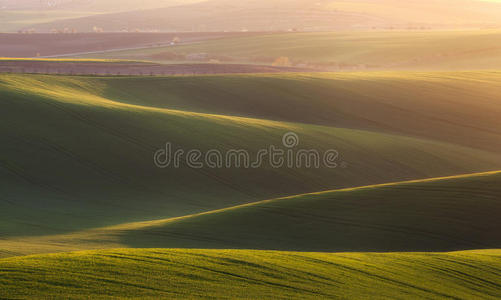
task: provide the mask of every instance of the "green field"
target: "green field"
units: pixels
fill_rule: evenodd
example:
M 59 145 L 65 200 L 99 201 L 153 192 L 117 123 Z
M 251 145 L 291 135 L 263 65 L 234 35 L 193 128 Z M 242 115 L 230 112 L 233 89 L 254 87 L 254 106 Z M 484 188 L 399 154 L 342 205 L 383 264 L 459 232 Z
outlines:
M 216 249 L 243 249 L 328 252 L 353 251 L 357 252 L 446 251 L 478 249 L 501 249 L 501 235 L 497 229 L 501 224 L 498 215 L 501 205 L 499 198 L 501 194 L 501 171 L 454 177 L 347 189 L 268 200 L 177 218 L 131 223 L 64 234 L 33 237 L 15 237 L 0 241 L 1 256 L 108 248 L 193 248 Z
M 356 32 L 300 33 L 267 34 L 247 37 L 237 37 L 205 41 L 197 43 L 176 46 L 112 52 L 90 55 L 90 57 L 140 59 L 170 62 L 174 60 L 182 61 L 188 54 L 207 53 L 209 58 L 227 62 L 271 64 L 279 57 L 288 57 L 293 65 L 301 65 L 348 70 L 352 69 L 437 70 L 479 70 L 488 69 L 495 70 L 501 68 L 501 32 L 494 30 L 482 31 L 376 31 Z
M 501 167 L 500 72 L 404 72 L 220 75 L 153 77 L 115 77 L 0 74 L 0 258 L 0 298 L 103 298 L 124 297 L 147 298 L 169 297 L 328 298 L 421 298 L 499 298 L 499 250 L 445 253 L 436 252 L 501 248 L 500 224 Z M 245 149 L 253 155 L 271 145 L 281 147 L 283 134 L 294 131 L 300 138 L 299 149 L 338 150 L 338 168 L 273 168 L 268 165 L 256 169 L 234 168 L 157 168 L 152 160 L 155 152 L 170 141 L 176 149 L 220 150 Z M 396 252 L 384 254 L 366 252 Z M 268 250 L 301 252 L 272 252 Z
M 229 112 L 216 114 L 216 109 L 226 103 L 240 99 L 231 110 L 236 112 L 239 105 L 250 106 L 253 99 L 263 99 L 257 95 L 251 99 L 245 96 L 259 81 L 276 80 L 276 101 L 289 99 L 278 84 L 289 86 L 302 82 L 310 88 L 291 101 L 307 101 L 314 96 L 321 101 L 310 106 L 314 110 L 343 115 L 349 98 L 333 98 L 322 89 L 328 83 L 359 81 L 350 77 L 335 79 L 321 78 L 258 75 L 233 77 L 241 91 L 233 90 L 220 98 L 216 86 L 209 95 L 203 84 L 227 86 L 230 76 L 147 78 L 107 78 L 28 75 L 0 75 L 1 105 L 1 150 L 2 205 L 0 221 L 4 227 L 4 236 L 51 234 L 124 223 L 181 216 L 256 201 L 310 192 L 405 180 L 496 170 L 501 168 L 499 148 L 495 148 L 500 142 L 495 125 L 496 108 L 488 99 L 494 91 L 481 89 L 477 91 L 485 94 L 482 103 L 466 95 L 456 101 L 467 102 L 473 107 L 468 111 L 457 111 L 446 99 L 442 103 L 430 102 L 429 117 L 423 112 L 423 121 L 434 117 L 434 107 L 441 107 L 448 114 L 423 128 L 419 118 L 410 119 L 410 115 L 389 114 L 397 121 L 404 117 L 422 133 L 419 137 L 405 136 L 400 131 L 390 132 L 373 120 L 364 120 L 352 126 L 341 118 L 326 126 L 305 123 L 291 115 L 283 117 L 270 115 L 281 112 L 279 106 L 267 113 L 257 102 L 254 118 L 236 117 Z M 247 149 L 252 154 L 271 145 L 281 146 L 283 133 L 296 132 L 304 149 L 337 150 L 346 168 L 293 169 L 264 167 L 257 169 L 232 168 L 228 169 L 157 168 L 153 163 L 153 154 L 168 142 L 179 148 L 209 150 Z M 453 122 L 467 116 L 479 125 L 474 127 L 456 127 Z M 442 136 L 459 129 L 463 130 L 461 135 L 452 136 L 449 142 L 439 141 L 436 135 Z M 191 84 L 194 88 L 177 90 L 192 93 L 182 98 L 176 95 L 176 84 L 181 87 Z M 213 114 L 191 111 L 205 109 L 204 99 L 213 103 Z M 425 104 L 409 99 L 400 101 L 409 109 Z M 163 108 L 154 107 L 153 99 L 163 99 Z M 360 106 L 361 110 L 352 113 L 363 118 L 366 110 Z M 456 80 L 458 88 L 468 85 L 461 80 Z M 480 72 L 477 81 L 490 75 Z M 476 137 L 480 142 L 476 145 L 470 144 Z M 166 90 L 153 90 L 164 85 Z M 371 112 L 377 117 L 377 109 Z M 384 75 L 380 82 L 386 82 Z
M 427 299 L 498 299 L 501 294 L 501 254 L 498 250 L 448 253 L 390 253 L 386 254 L 366 253 L 341 253 L 337 254 L 258 251 L 204 250 L 177 250 L 151 249 L 147 250 L 115 250 L 21 257 L 0 260 L 0 297 L 5 294 L 10 298 L 51 299 L 99 299 L 130 298 L 145 299 L 174 298 L 261 299 L 269 298 L 278 299 Z
M 501 226 L 498 213 L 501 209 L 501 172 L 464 177 L 367 187 L 297 196 L 260 202 L 255 204 L 178 219 L 123 226 L 115 231 L 115 237 L 120 236 L 119 241 L 125 245 L 136 247 L 190 248 L 243 249 L 264 249 L 331 252 L 350 251 L 446 251 L 468 249 L 501 248 L 501 235 L 497 229 Z
M 501 110 L 498 103 L 498 96 L 501 92 L 501 72 L 487 72 L 378 72 L 257 75 L 230 75 L 160 78 L 107 78 L 99 81 L 106 85 L 106 96 L 129 104 L 213 114 L 237 116 L 288 122 L 367 130 L 373 132 L 382 132 L 446 142 L 496 152 L 501 150 L 501 124 L 497 121 Z
M 0 142 L 0 299 L 94 299 L 447 299 L 460 300 L 501 299 L 501 0 L 318 0 L 244 0 L 0 0 Z

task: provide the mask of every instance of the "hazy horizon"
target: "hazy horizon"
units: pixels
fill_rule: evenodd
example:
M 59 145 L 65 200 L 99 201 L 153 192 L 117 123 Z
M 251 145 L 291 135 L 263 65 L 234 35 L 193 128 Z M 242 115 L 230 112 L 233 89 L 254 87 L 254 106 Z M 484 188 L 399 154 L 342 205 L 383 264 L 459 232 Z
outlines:
M 22 30 L 45 32 L 68 29 L 81 32 L 91 32 L 97 27 L 106 32 L 131 31 L 158 31 L 162 32 L 177 31 L 285 31 L 289 30 L 314 31 L 376 29 L 428 30 L 501 28 L 501 2 L 492 0 L 426 0 L 422 1 L 410 0 L 405 1 L 389 0 L 345 0 L 341 1 L 325 0 L 314 2 L 303 0 L 259 0 L 240 2 L 225 0 L 167 0 L 127 1 L 109 0 L 105 1 L 67 0 L 46 1 L 34 0 L 17 1 L 2 0 L 0 7 L 0 32 L 14 32 Z

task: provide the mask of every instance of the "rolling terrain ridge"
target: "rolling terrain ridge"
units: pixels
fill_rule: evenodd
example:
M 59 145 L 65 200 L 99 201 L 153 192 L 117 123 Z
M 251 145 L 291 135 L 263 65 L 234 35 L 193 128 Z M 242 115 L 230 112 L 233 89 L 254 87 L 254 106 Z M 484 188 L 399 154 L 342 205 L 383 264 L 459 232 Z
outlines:
M 328 84 L 335 86 L 338 79 L 321 78 L 258 75 L 237 77 L 233 83 L 225 76 L 151 78 L 110 78 L 22 75 L 2 75 L 0 79 L 1 101 L 1 135 L 2 143 L 0 169 L 2 180 L 1 211 L 2 235 L 6 237 L 53 234 L 138 221 L 177 217 L 261 200 L 331 189 L 500 169 L 500 154 L 488 146 L 497 144 L 497 128 L 483 129 L 493 123 L 497 105 L 488 98 L 494 91 L 486 89 L 484 101 L 469 101 L 473 108 L 466 112 L 450 110 L 445 120 L 462 119 L 465 113 L 478 123 L 467 137 L 451 135 L 449 143 L 435 141 L 435 135 L 443 137 L 455 130 L 442 121 L 428 128 L 421 137 L 404 136 L 405 132 L 389 132 L 372 120 L 349 123 L 355 117 L 319 120 L 323 125 L 307 124 L 300 114 L 280 115 L 279 107 L 266 112 L 262 104 L 256 102 L 249 116 L 235 117 L 242 114 L 241 105 L 251 108 L 250 99 L 242 96 L 262 81 L 274 81 L 276 85 L 307 84 L 304 95 L 292 99 L 296 101 L 310 101 L 312 93 Z M 168 142 L 181 149 L 222 150 L 245 149 L 254 155 L 260 149 L 275 145 L 280 146 L 284 134 L 292 131 L 299 135 L 301 148 L 322 150 L 335 149 L 340 153 L 340 161 L 346 168 L 295 169 L 264 167 L 259 169 L 157 168 L 153 162 L 153 154 Z M 320 93 L 316 96 L 323 102 L 310 102 L 310 108 L 319 112 L 332 104 L 331 113 L 344 113 L 336 101 L 348 101 L 350 94 L 338 98 Z M 278 101 L 286 101 L 289 95 L 276 88 Z M 474 132 L 483 141 L 477 145 L 469 144 Z M 410 110 L 415 105 L 427 105 L 407 99 L 404 103 Z M 384 85 L 388 80 L 383 76 L 368 85 L 367 90 L 379 81 Z M 159 95 L 165 95 L 166 103 L 153 102 Z M 408 119 L 410 125 L 421 126 L 419 119 Z M 208 94 L 200 79 L 214 88 Z M 214 109 L 208 112 L 204 101 L 211 101 Z M 228 94 L 222 93 L 217 86 L 227 87 Z M 192 94 L 183 96 L 189 83 Z M 339 80 L 347 83 L 358 78 L 344 78 Z M 365 109 L 352 114 L 364 117 Z M 476 75 L 479 80 L 490 74 L 481 73 Z M 142 84 L 144 93 L 138 94 L 138 84 Z M 468 96 L 459 100 L 468 103 Z M 445 100 L 441 105 L 452 107 Z M 423 91 L 436 88 L 424 86 Z
M 108 248 L 167 248 L 242 249 L 294 251 L 337 252 L 386 252 L 447 251 L 501 248 L 498 213 L 501 208 L 501 172 L 483 173 L 369 186 L 300 195 L 268 200 L 180 217 L 150 221 L 130 223 L 63 234 L 32 237 L 13 237 L 0 241 L 0 248 L 4 251 L 1 256 Z

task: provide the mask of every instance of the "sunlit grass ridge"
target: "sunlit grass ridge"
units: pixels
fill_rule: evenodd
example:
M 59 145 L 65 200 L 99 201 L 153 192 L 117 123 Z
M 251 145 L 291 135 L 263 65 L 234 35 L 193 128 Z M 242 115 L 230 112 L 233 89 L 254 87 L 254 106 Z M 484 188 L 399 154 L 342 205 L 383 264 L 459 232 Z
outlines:
M 404 80 L 394 74 L 325 74 L 158 77 L 98 77 L 31 75 L 0 75 L 1 137 L 3 146 L 0 174 L 5 193 L 0 221 L 7 236 L 54 234 L 139 221 L 176 217 L 272 198 L 330 189 L 501 169 L 496 126 L 488 127 L 497 111 L 494 100 L 496 89 L 488 80 L 477 88 L 471 86 L 472 82 L 491 76 L 494 81 L 499 74 L 471 73 L 450 80 L 452 90 L 444 100 L 433 98 L 428 102 L 403 101 L 407 88 L 423 85 L 426 92 L 451 89 L 438 80 L 428 81 L 424 75 L 411 74 Z M 159 169 L 154 165 L 153 154 L 168 142 L 185 149 L 210 150 L 247 149 L 251 154 L 271 145 L 280 145 L 284 134 L 291 131 L 299 135 L 301 148 L 321 150 L 336 149 L 348 167 L 344 169 L 327 169 L 297 170 L 266 168 L 252 170 L 238 169 Z M 460 127 L 463 132 L 482 140 L 482 144 L 460 145 L 465 141 L 452 135 L 449 142 L 438 141 L 437 137 L 447 139 L 451 130 L 457 130 L 455 119 L 471 118 L 479 125 L 474 128 Z M 419 105 L 420 115 L 438 120 L 425 125 L 407 114 L 415 111 L 415 105 Z M 367 117 L 367 110 L 346 110 L 347 106 L 354 108 L 353 101 L 362 101 L 370 105 L 371 117 Z M 450 108 L 449 101 L 459 101 L 473 107 L 466 112 Z M 409 125 L 392 132 L 385 124 L 399 121 L 403 117 Z M 388 85 L 393 88 L 395 96 L 392 100 L 380 92 Z M 399 113 L 379 111 L 401 105 Z M 445 123 L 435 117 L 439 111 L 444 111 Z M 393 105 L 375 105 L 389 100 Z M 416 137 L 402 129 L 421 134 Z M 297 106 L 299 111 L 282 109 Z M 485 96 L 480 101 L 472 94 Z M 304 119 L 306 111 L 311 119 Z
M 335 254 L 258 251 L 206 250 L 171 250 L 159 249 L 137 250 L 128 249 L 11 258 L 0 260 L 0 293 L 15 297 L 63 299 L 69 297 L 75 299 L 122 297 L 144 299 L 210 297 L 221 299 L 245 298 L 254 299 L 272 298 L 277 299 L 299 298 L 304 299 L 335 298 L 358 299 L 362 298 L 381 299 L 395 298 L 410 299 L 420 298 L 493 299 L 500 295 L 501 262 L 499 250 L 490 250 L 473 252 L 388 254 L 344 253 Z

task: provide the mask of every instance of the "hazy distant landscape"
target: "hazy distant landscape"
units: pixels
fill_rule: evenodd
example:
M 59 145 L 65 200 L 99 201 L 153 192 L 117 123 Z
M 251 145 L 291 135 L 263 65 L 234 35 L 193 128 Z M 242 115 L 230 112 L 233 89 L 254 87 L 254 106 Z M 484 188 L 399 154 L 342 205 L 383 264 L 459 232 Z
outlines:
M 105 31 L 209 31 L 308 31 L 378 29 L 421 30 L 425 29 L 490 28 L 499 28 L 501 24 L 499 17 L 501 10 L 501 4 L 496 1 L 462 0 L 427 0 L 423 1 L 409 0 L 405 1 L 391 0 L 346 0 L 342 1 L 324 0 L 313 2 L 306 0 L 251 0 L 239 3 L 229 0 L 157 0 L 139 1 L 46 0 L 38 1 L 3 0 L 0 4 L 1 12 L 5 17 L 0 20 L 0 31 L 33 30 L 39 32 L 49 32 L 53 30 L 75 30 L 81 32 L 90 32 L 97 29 Z
M 484 31 L 464 31 L 405 32 L 401 31 L 392 32 L 384 31 L 369 32 L 303 33 L 259 33 L 202 40 L 173 47 L 169 46 L 157 46 L 138 49 L 79 55 L 73 57 L 94 58 L 107 58 L 136 59 L 170 63 L 176 63 L 190 61 L 231 63 L 269 64 L 315 68 L 326 71 L 355 70 L 363 71 L 368 70 L 493 70 L 501 68 L 501 31 L 496 30 Z
M 0 299 L 499 299 L 501 295 L 501 84 L 501 3 L 497 1 L 456 0 L 397 1 L 393 0 L 293 1 L 161 0 L 133 1 L 53 0 L 0 1 Z

